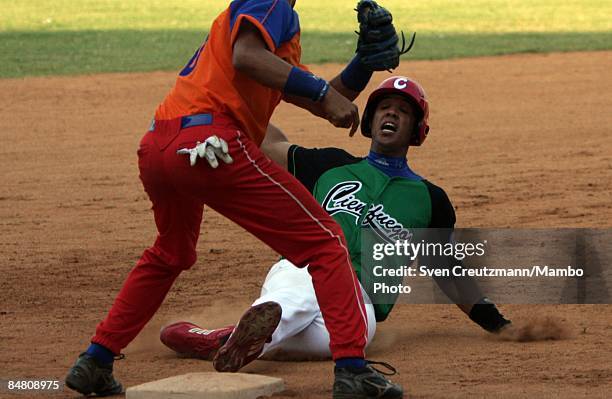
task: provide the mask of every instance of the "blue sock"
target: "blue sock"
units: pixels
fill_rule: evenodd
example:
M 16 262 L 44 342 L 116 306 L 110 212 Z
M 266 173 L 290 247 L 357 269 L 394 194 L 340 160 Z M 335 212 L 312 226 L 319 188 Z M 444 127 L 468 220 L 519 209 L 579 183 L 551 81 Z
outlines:
M 113 363 L 114 359 L 114 353 L 105 347 L 98 344 L 92 343 L 85 352 L 100 362 L 106 364 Z
M 340 368 L 362 368 L 366 366 L 366 362 L 365 359 L 361 358 L 340 358 L 342 359 L 337 359 L 335 362 L 336 366 Z

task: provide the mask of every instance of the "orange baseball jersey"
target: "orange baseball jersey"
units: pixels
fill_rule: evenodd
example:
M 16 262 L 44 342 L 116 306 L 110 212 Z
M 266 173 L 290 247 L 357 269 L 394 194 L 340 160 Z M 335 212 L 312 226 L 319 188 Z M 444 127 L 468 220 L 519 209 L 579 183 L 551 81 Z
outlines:
M 282 97 L 282 92 L 268 88 L 260 84 L 235 70 L 232 61 L 233 46 L 241 23 L 246 19 L 259 29 L 270 51 L 291 64 L 307 70 L 300 62 L 301 55 L 299 18 L 287 0 L 236 0 L 231 2 L 228 8 L 216 18 L 204 43 L 196 52 L 180 74 L 174 87 L 157 109 L 155 115 L 155 120 L 167 120 L 200 113 L 224 114 L 234 119 L 239 127 L 258 145 L 262 142 L 271 116 Z

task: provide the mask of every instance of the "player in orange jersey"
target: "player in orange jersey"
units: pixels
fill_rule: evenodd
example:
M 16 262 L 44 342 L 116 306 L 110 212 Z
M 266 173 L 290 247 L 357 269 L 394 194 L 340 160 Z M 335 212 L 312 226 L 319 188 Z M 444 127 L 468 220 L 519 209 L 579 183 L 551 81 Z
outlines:
M 66 384 L 81 393 L 104 395 L 122 392 L 122 386 L 112 376 L 112 361 L 136 336 L 156 312 L 176 278 L 195 263 L 197 242 L 205 204 L 241 226 L 299 267 L 308 265 L 317 297 L 330 337 L 330 351 L 345 382 L 347 373 L 355 376 L 350 388 L 356 397 L 402 397 L 402 388 L 389 381 L 363 359 L 368 330 L 362 293 L 351 263 L 342 230 L 293 176 L 265 156 L 259 149 L 273 111 L 282 99 L 307 109 L 338 127 L 349 128 L 351 136 L 359 126 L 358 108 L 351 102 L 367 84 L 372 74 L 356 57 L 341 74 L 329 82 L 312 74 L 301 64 L 300 27 L 293 0 L 236 0 L 214 21 L 207 39 L 180 73 L 174 87 L 157 109 L 151 128 L 143 137 L 138 150 L 140 177 L 152 203 L 158 235 L 154 245 L 146 250 L 127 278 L 105 319 L 98 325 L 90 346 L 79 358 L 66 377 Z M 247 357 L 260 351 L 280 320 L 280 305 L 269 303 L 254 308 L 228 342 L 224 355 L 213 360 L 218 371 L 236 371 Z M 217 157 L 225 163 L 219 167 Z M 196 162 L 205 157 L 208 162 Z

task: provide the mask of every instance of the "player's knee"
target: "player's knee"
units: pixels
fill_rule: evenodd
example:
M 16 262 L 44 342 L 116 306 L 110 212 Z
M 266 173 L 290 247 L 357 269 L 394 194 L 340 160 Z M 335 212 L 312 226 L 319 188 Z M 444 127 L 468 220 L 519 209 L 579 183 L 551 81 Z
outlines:
M 191 251 L 183 251 L 176 255 L 174 257 L 172 264 L 172 266 L 182 270 L 187 270 L 191 268 L 195 264 L 197 260 L 197 255 L 195 250 Z
M 171 251 L 166 250 L 155 245 L 154 247 L 147 249 L 141 260 L 147 263 L 153 263 L 158 265 L 167 267 L 171 269 L 186 270 L 190 269 L 197 261 L 197 254 L 195 249 L 187 248 L 175 248 Z
M 334 223 L 329 226 L 329 230 L 332 232 L 333 238 L 333 239 L 337 240 L 339 239 L 344 242 L 345 240 L 344 233 L 342 229 L 339 224 L 335 223 Z
M 311 267 L 327 266 L 331 267 L 338 264 L 346 262 L 351 257 L 345 244 L 336 240 L 334 241 L 329 241 L 322 245 L 315 251 L 310 254 L 304 262 L 304 265 L 308 264 Z
M 318 246 L 322 250 L 327 251 L 333 253 L 344 253 L 344 251 L 347 247 L 346 240 L 343 232 L 340 226 L 334 223 L 329 226 L 327 226 L 330 234 L 326 234 Z
M 344 261 L 350 256 L 346 242 L 342 230 L 337 224 L 328 226 L 327 234 L 319 236 L 318 240 L 311 242 L 310 250 L 297 254 L 292 254 L 286 257 L 295 265 L 300 268 L 310 264 L 318 264 L 322 263 L 333 264 Z

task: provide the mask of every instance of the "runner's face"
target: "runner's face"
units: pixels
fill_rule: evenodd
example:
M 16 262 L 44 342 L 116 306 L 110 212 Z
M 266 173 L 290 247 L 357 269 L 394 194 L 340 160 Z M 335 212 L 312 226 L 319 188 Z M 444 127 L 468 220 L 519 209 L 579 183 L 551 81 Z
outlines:
M 414 130 L 416 122 L 416 116 L 414 107 L 403 96 L 394 94 L 383 98 L 378 104 L 374 112 L 372 120 L 372 142 L 371 149 L 376 152 L 384 155 L 401 157 L 406 155 L 409 146 L 410 138 Z

